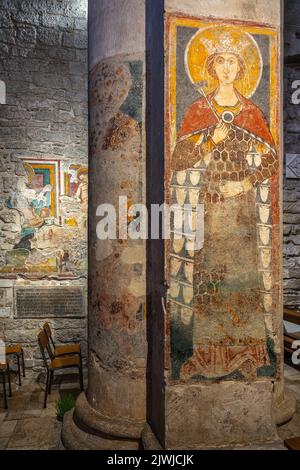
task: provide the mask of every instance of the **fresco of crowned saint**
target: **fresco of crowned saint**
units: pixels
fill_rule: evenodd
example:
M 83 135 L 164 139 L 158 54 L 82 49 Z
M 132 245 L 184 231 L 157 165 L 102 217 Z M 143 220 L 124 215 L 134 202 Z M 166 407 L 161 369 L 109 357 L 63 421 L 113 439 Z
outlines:
M 203 170 L 198 185 L 198 202 L 204 204 L 204 242 L 202 248 L 193 254 L 193 316 L 191 322 L 193 330 L 192 348 L 181 365 L 180 377 L 184 379 L 195 378 L 249 377 L 256 376 L 257 369 L 270 365 L 270 357 L 267 345 L 265 321 L 264 295 L 259 272 L 260 257 L 258 236 L 259 222 L 257 212 L 257 191 L 263 187 L 278 170 L 278 160 L 277 153 L 267 120 L 259 106 L 250 100 L 260 82 L 263 65 L 259 48 L 253 36 L 236 28 L 228 26 L 215 26 L 199 30 L 189 42 L 186 52 L 186 65 L 188 74 L 201 97 L 186 110 L 171 157 L 171 166 L 174 173 L 201 167 Z

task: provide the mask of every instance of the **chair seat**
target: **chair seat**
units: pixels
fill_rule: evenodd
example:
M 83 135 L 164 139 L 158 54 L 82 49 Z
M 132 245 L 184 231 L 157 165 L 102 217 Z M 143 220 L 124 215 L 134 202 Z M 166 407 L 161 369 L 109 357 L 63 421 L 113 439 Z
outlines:
M 80 366 L 80 360 L 79 356 L 63 356 L 65 357 L 60 357 L 52 359 L 50 368 L 53 369 L 57 369 L 66 367 L 79 366 Z
M 300 437 L 294 437 L 296 438 L 291 438 L 284 441 L 284 443 L 289 450 L 294 450 L 299 451 L 300 449 Z
M 10 345 L 6 346 L 6 355 L 13 354 L 21 354 L 22 352 L 22 346 L 19 344 L 12 344 L 14 345 Z
M 68 344 L 55 347 L 54 351 L 54 355 L 57 356 L 61 356 L 67 354 L 80 354 L 81 350 L 80 344 L 76 344 L 72 343 L 73 344 Z

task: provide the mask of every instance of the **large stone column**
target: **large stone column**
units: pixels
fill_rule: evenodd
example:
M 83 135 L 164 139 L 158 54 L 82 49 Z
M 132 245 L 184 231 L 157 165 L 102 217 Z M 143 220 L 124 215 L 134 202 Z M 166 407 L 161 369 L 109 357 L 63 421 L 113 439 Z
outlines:
M 147 174 L 164 174 L 148 197 L 150 202 L 177 203 L 185 215 L 190 210 L 190 227 L 174 222 L 171 241 L 150 243 L 148 281 L 150 290 L 149 327 L 148 423 L 143 432 L 144 448 L 188 449 L 207 448 L 281 448 L 276 429 L 276 421 L 283 421 L 277 406 L 284 403 L 282 327 L 281 235 L 282 126 L 281 107 L 281 1 L 275 0 L 271 10 L 263 0 L 232 1 L 166 0 L 161 2 L 150 3 L 148 11 L 149 71 L 147 78 L 149 90 L 147 106 L 149 113 L 147 132 L 148 145 Z M 196 204 L 200 205 L 200 228 L 204 226 L 197 248 L 188 228 L 195 235 Z M 153 143 L 153 135 L 161 136 L 164 131 L 163 143 Z M 215 132 L 218 122 L 222 123 L 223 132 Z M 175 232 L 182 236 L 176 239 Z
M 137 449 L 142 431 L 144 448 L 188 449 L 209 448 L 280 448 L 275 424 L 288 418 L 280 412 L 285 407 L 282 350 L 281 216 L 282 135 L 281 126 L 281 1 L 275 0 L 271 9 L 261 0 L 214 2 L 203 0 L 150 0 L 145 3 L 141 0 L 90 1 L 90 157 L 89 234 L 89 381 L 87 392 L 80 395 L 75 408 L 65 419 L 62 436 L 65 447 L 84 449 Z M 184 225 L 172 220 L 171 240 L 147 240 L 127 239 L 122 222 L 128 205 L 147 201 L 147 205 L 167 203 L 180 205 Z M 102 240 L 104 205 L 111 204 L 118 212 L 110 217 L 110 239 Z M 137 226 L 142 207 L 126 219 L 125 226 Z M 147 317 L 148 355 L 146 349 L 146 283 L 147 287 Z M 147 426 L 146 422 L 146 357 L 147 361 Z M 199 246 L 193 245 L 193 234 L 199 236 Z M 147 130 L 144 118 L 147 101 Z M 145 58 L 147 48 L 147 87 Z
M 65 447 L 79 449 L 137 449 L 146 417 L 146 318 L 145 299 L 146 241 L 139 239 L 127 239 L 127 228 L 139 214 L 127 215 L 127 210 L 133 204 L 145 202 L 145 135 L 144 128 L 145 88 L 145 6 L 143 0 L 89 0 L 89 104 L 90 118 L 89 137 L 90 141 L 89 164 L 89 291 L 88 332 L 89 354 L 87 391 L 79 396 L 74 411 L 66 417 L 63 428 L 62 439 Z M 110 233 L 108 239 L 102 240 L 100 223 L 107 215 L 106 211 L 110 211 Z M 114 220 L 114 208 L 117 214 Z

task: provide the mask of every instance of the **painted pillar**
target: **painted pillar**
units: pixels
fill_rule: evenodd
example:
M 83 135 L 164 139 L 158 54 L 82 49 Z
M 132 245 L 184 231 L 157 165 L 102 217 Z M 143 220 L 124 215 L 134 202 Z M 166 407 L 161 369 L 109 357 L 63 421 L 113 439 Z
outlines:
M 148 282 L 150 286 L 149 330 L 148 423 L 142 436 L 145 448 L 187 449 L 222 447 L 280 447 L 275 424 L 278 404 L 283 404 L 281 241 L 282 123 L 281 112 L 281 1 L 275 0 L 271 8 L 262 0 L 234 1 L 165 0 L 148 6 L 149 69 L 148 122 L 148 176 L 162 171 L 164 178 L 148 196 L 150 202 L 164 202 L 177 205 L 177 213 L 171 227 L 171 239 L 149 247 Z M 164 142 L 154 146 L 153 137 L 164 132 Z M 157 116 L 164 117 L 164 126 Z M 159 100 L 164 89 L 164 100 Z
M 281 127 L 281 1 L 274 0 L 271 10 L 263 0 L 213 2 L 202 0 L 158 0 L 145 2 L 141 0 L 90 0 L 90 63 L 89 324 L 89 384 L 86 393 L 80 395 L 74 411 L 66 416 L 62 436 L 65 447 L 81 449 L 137 449 L 143 428 L 143 447 L 153 448 L 280 447 L 276 431 L 277 410 L 284 402 L 282 350 L 281 217 L 282 136 Z M 123 221 L 127 206 L 146 201 L 151 214 L 151 204 L 176 204 L 169 240 L 148 240 L 126 239 Z M 117 211 L 115 228 L 110 217 L 110 239 L 102 240 L 105 214 L 111 208 L 110 203 Z M 136 225 L 139 214 L 135 212 L 126 216 L 125 228 Z M 147 287 L 147 311 L 148 355 L 146 349 L 146 283 Z M 146 87 L 145 82 L 145 48 L 148 52 Z M 146 422 L 146 357 L 147 361 L 147 426 Z M 144 119 L 147 100 L 147 133 Z
M 65 420 L 62 437 L 64 444 L 67 448 L 100 449 L 137 449 L 146 417 L 146 322 L 145 299 L 146 242 L 137 235 L 135 239 L 127 239 L 127 229 L 138 215 L 126 211 L 134 204 L 145 202 L 145 134 L 144 130 L 145 86 L 145 6 L 143 0 L 89 0 L 89 106 L 90 116 L 89 139 L 90 143 L 89 158 L 89 323 L 88 333 L 89 351 L 88 374 L 88 390 L 78 398 L 75 409 Z M 102 239 L 104 230 L 109 230 L 109 239 Z M 108 228 L 105 222 L 108 212 L 110 217 Z

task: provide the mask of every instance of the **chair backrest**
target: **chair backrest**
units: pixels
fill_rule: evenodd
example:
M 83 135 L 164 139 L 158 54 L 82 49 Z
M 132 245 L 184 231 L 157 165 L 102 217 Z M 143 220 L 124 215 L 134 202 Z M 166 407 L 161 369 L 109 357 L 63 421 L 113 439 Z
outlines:
M 53 339 L 51 327 L 50 327 L 49 323 L 45 322 L 43 326 L 43 329 L 47 336 L 49 341 L 54 349 L 55 349 L 55 344 Z M 50 344 L 49 345 L 50 347 Z
M 53 357 L 51 349 L 49 344 L 49 340 L 44 330 L 41 330 L 38 335 L 38 341 L 41 353 L 44 363 L 45 367 L 48 368 L 48 364 L 45 352 L 46 350 L 48 354 L 50 359 L 54 358 Z

